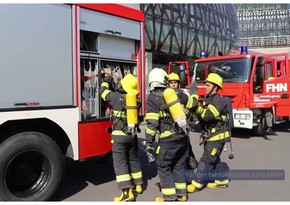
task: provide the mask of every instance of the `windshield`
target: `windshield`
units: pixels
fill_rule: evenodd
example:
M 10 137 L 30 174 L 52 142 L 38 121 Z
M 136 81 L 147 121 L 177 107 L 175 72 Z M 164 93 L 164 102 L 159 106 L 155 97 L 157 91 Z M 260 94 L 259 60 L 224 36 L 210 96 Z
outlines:
M 251 59 L 249 58 L 241 58 L 237 59 L 229 59 L 213 61 L 202 62 L 196 63 L 195 68 L 195 80 L 198 81 L 204 81 L 209 73 L 216 73 L 220 75 L 223 79 L 223 82 L 235 82 L 233 83 L 242 82 L 247 82 L 249 78 L 251 67 Z

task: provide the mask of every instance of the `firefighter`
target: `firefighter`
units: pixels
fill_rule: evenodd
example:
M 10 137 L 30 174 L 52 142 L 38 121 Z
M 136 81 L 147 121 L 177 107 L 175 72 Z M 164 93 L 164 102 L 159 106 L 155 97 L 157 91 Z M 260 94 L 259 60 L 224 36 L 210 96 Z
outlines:
M 179 89 L 180 85 L 180 80 L 179 75 L 173 72 L 168 75 L 168 87 L 175 89 L 179 98 L 180 101 L 185 103 L 184 100 L 185 102 L 187 98 L 182 98 L 182 96 L 184 96 L 181 89 Z M 197 167 L 198 161 L 197 161 L 193 152 L 189 137 L 188 138 L 188 155 L 189 155 L 186 161 L 186 168 L 191 169 L 196 169 Z M 192 114 L 189 110 L 184 108 L 185 113 L 188 119 L 189 118 L 190 118 Z M 195 96 L 195 98 L 198 98 L 198 96 Z M 194 95 L 196 93 L 195 91 Z
M 189 132 L 185 114 L 184 113 L 175 91 L 171 88 L 167 88 L 167 74 L 163 69 L 155 68 L 149 73 L 149 81 L 150 93 L 147 100 L 147 109 L 145 119 L 147 123 L 145 138 L 146 145 L 145 146 L 147 151 L 154 152 L 153 144 L 154 143 L 157 131 L 160 134 L 156 151 L 157 155 L 157 164 L 161 190 L 163 197 L 158 197 L 154 200 L 158 202 L 167 201 L 187 201 L 187 197 L 186 180 L 182 172 L 184 168 L 188 145 L 187 136 Z M 187 109 L 193 107 L 198 101 L 184 94 L 187 99 L 187 103 L 184 105 Z
M 214 73 L 210 73 L 205 81 L 206 87 L 206 95 L 204 99 L 199 104 L 195 111 L 200 121 L 202 129 L 202 143 L 200 143 L 204 145 L 204 151 L 202 156 L 198 164 L 197 172 L 206 172 L 199 176 L 209 176 L 208 171 L 213 170 L 221 170 L 225 171 L 229 170 L 228 165 L 220 160 L 220 156 L 223 150 L 225 142 L 229 141 L 230 134 L 229 133 L 229 128 L 226 126 L 227 114 L 228 111 L 226 102 L 222 96 L 217 93 L 222 87 L 222 78 L 218 74 Z M 228 187 L 229 180 L 225 178 L 221 180 L 212 180 L 206 177 L 199 179 L 199 178 L 192 180 L 192 184 L 187 187 L 192 192 L 196 191 L 204 187 L 207 180 L 212 181 L 206 184 L 208 188 L 224 187 Z
M 137 95 L 139 92 L 137 88 L 137 78 L 131 74 L 127 74 L 120 82 L 121 85 L 116 92 L 111 91 L 112 81 L 112 76 L 107 74 L 103 81 L 100 90 L 101 98 L 112 106 L 112 117 L 113 121 L 112 132 L 112 152 L 114 168 L 118 187 L 122 192 L 120 196 L 114 199 L 115 202 L 123 202 L 136 200 L 133 192 L 142 193 L 142 182 L 143 184 L 142 173 L 140 163 L 137 154 L 137 147 L 138 141 L 136 131 L 138 121 L 137 102 Z
M 174 89 L 179 88 L 180 82 L 180 80 L 179 75 L 173 72 L 169 74 L 168 77 L 168 83 L 169 87 Z

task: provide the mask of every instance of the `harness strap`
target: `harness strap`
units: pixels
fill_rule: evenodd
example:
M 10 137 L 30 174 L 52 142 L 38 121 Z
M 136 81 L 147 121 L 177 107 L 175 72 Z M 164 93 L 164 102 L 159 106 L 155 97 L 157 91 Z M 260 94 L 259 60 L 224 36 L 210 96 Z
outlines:
M 163 110 L 167 109 L 173 105 L 179 102 L 178 98 L 177 100 L 174 101 L 168 104 L 162 105 L 161 108 Z
M 125 106 L 125 109 L 138 109 L 140 107 L 136 106 Z

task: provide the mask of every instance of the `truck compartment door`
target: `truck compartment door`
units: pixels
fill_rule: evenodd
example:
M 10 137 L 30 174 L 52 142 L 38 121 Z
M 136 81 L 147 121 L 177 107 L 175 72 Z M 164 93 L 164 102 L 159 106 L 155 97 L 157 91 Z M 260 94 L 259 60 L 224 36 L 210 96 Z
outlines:
M 0 11 L 1 26 L 0 33 L 0 65 L 1 69 L 0 80 L 0 91 L 1 95 L 0 108 L 15 108 L 26 107 L 30 105 L 39 106 L 73 106 L 73 85 L 72 81 L 73 77 L 72 36 L 72 9 L 70 5 L 56 4 L 58 5 L 36 4 L 10 4 L 12 5 L 0 4 Z

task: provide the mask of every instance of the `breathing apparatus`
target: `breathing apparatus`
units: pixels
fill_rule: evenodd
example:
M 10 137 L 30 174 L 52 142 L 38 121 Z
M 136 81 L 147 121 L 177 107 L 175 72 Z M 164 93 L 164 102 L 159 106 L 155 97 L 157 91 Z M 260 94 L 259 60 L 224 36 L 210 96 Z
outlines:
M 178 99 L 178 97 L 174 89 L 170 88 L 166 88 L 163 93 L 163 97 L 165 101 L 166 105 L 169 109 L 169 111 L 172 117 L 174 122 L 176 122 L 181 129 L 187 134 L 188 134 L 188 129 L 187 131 L 188 126 L 187 119 L 182 106 Z
M 127 117 L 128 133 L 132 133 L 138 123 L 138 112 L 137 99 L 137 95 L 139 92 L 137 88 L 138 82 L 137 83 L 137 78 L 131 74 L 127 74 L 120 82 L 122 86 L 122 87 L 126 93 L 125 98 L 125 105 Z
M 126 108 L 128 131 L 130 133 L 134 130 L 135 126 L 138 122 L 138 113 L 137 100 L 137 96 L 136 94 L 128 93 L 126 95 Z

